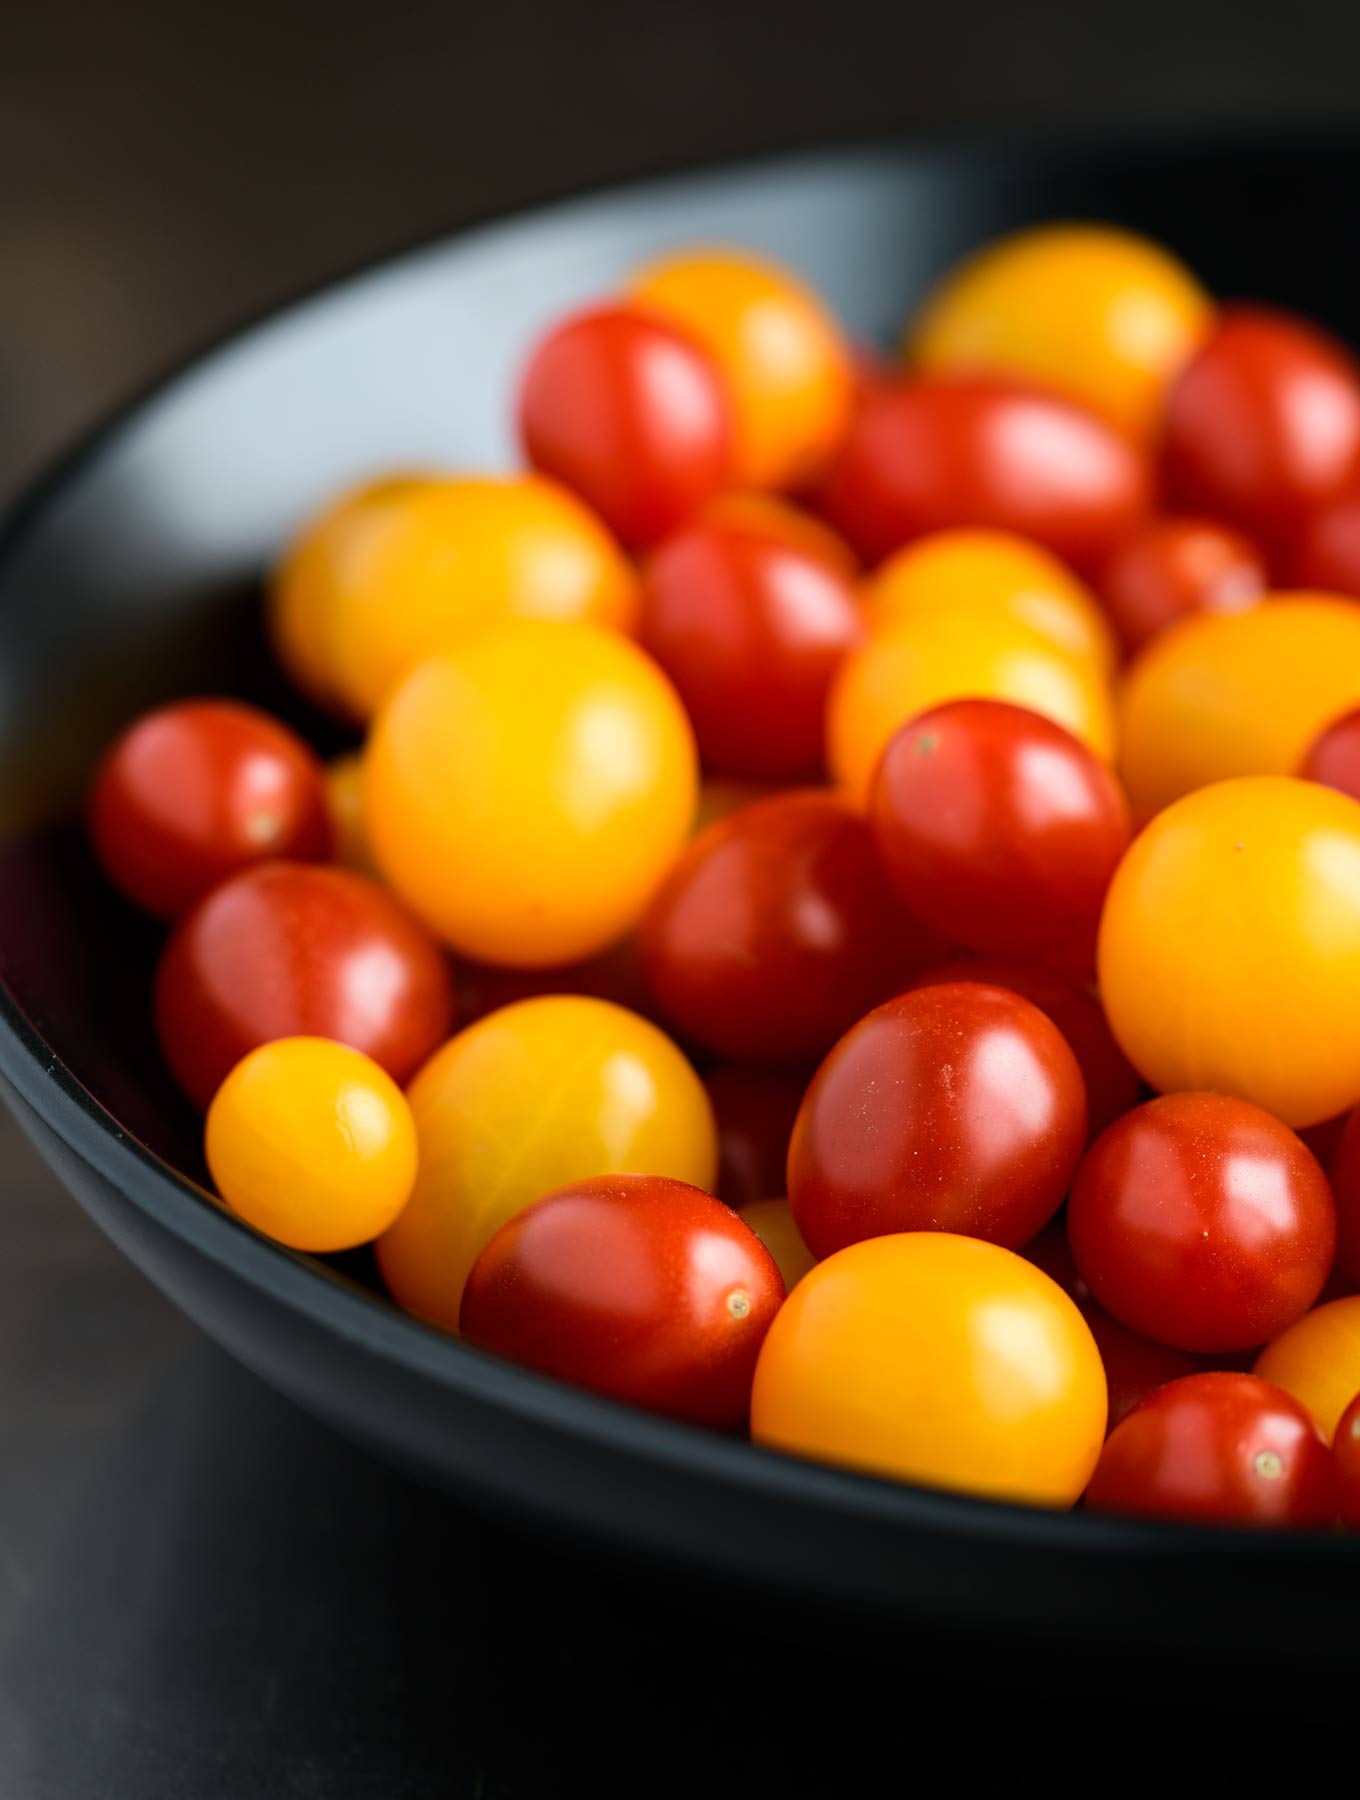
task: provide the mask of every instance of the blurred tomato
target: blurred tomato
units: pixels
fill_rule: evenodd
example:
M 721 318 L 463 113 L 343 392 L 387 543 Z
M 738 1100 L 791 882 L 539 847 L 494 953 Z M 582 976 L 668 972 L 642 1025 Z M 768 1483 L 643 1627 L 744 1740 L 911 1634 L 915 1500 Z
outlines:
M 632 933 L 595 957 L 550 969 L 516 968 L 458 960 L 455 965 L 455 981 L 460 1027 L 465 1027 L 506 1005 L 548 995 L 579 995 L 606 1000 L 658 1023 L 659 1010 L 646 979 L 637 933 Z
M 786 1198 L 754 1200 L 739 1209 L 739 1217 L 754 1231 L 776 1262 L 787 1291 L 791 1291 L 817 1263 L 801 1236 Z
M 1352 1531 L 1360 1530 L 1360 1392 L 1342 1415 L 1333 1443 L 1338 1489 L 1339 1514 L 1342 1527 Z
M 1350 1114 L 1332 1151 L 1328 1164 L 1328 1171 L 1336 1203 L 1338 1223 L 1337 1272 L 1354 1289 L 1360 1289 L 1360 1109 Z
M 1298 770 L 1301 779 L 1317 782 L 1360 800 L 1360 708 L 1347 713 L 1326 728 L 1308 749 Z
M 704 1078 L 717 1122 L 719 1151 L 718 1196 L 737 1209 L 784 1194 L 789 1140 L 811 1072 L 787 1072 L 730 1064 L 711 1068 Z
M 1189 518 L 1163 517 L 1150 520 L 1116 547 L 1106 562 L 1099 583 L 1102 598 L 1127 652 L 1132 653 L 1175 622 L 1192 615 L 1243 612 L 1258 602 L 1267 587 L 1267 571 L 1257 548 L 1242 533 L 1210 521 Z
M 1290 579 L 1305 587 L 1360 598 L 1360 488 L 1353 485 L 1313 507 L 1305 517 L 1298 533 Z
M 705 510 L 703 517 L 709 523 L 757 532 L 826 564 L 846 578 L 853 578 L 860 573 L 860 564 L 850 546 L 822 519 L 789 501 L 768 493 L 733 491 L 717 496 Z

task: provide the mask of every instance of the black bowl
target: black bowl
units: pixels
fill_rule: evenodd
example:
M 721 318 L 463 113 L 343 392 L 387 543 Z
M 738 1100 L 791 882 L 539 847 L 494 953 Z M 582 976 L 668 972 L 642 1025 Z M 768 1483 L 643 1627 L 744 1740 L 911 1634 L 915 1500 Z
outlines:
M 735 241 L 785 259 L 812 279 L 861 338 L 888 343 L 905 308 L 956 254 L 1003 228 L 1050 216 L 1098 216 L 1148 230 L 1186 256 L 1216 290 L 1302 306 L 1343 332 L 1360 318 L 1359 139 L 1232 144 L 898 147 L 820 155 L 646 185 L 565 205 L 416 251 L 290 308 L 212 351 L 100 431 L 18 506 L 0 543 L 0 1070 L 18 1116 L 78 1200 L 143 1270 L 243 1362 L 337 1427 L 450 1490 L 710 1579 L 764 1583 L 811 1607 L 848 1607 L 964 1631 L 1005 1628 L 1071 1638 L 1330 1653 L 1354 1641 L 1351 1606 L 1337 1585 L 1360 1582 L 1360 1540 L 1171 1529 L 972 1502 L 785 1459 L 596 1400 L 484 1356 L 399 1314 L 363 1281 L 271 1245 L 217 1208 L 198 1184 L 197 1126 L 167 1085 L 150 1040 L 147 983 L 157 937 L 97 880 L 72 822 L 89 764 L 113 728 L 143 704 L 178 692 L 240 690 L 289 706 L 259 649 L 259 576 L 300 519 L 337 488 L 384 465 L 499 465 L 511 458 L 510 395 L 524 346 L 554 313 L 609 288 L 644 255 L 679 241 Z

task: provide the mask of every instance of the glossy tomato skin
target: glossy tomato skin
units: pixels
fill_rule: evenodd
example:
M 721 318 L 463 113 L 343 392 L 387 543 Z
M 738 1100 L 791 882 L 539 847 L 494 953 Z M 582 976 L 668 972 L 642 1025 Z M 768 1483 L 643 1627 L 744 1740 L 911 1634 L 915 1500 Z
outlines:
M 812 1071 L 773 1070 L 727 1063 L 710 1069 L 704 1078 L 717 1123 L 719 1155 L 718 1196 L 736 1209 L 784 1195 L 788 1148 L 795 1120 Z
M 1321 1167 L 1295 1134 L 1258 1106 L 1220 1094 L 1178 1093 L 1151 1100 L 1118 1120 L 1092 1145 L 1076 1177 L 1068 1207 L 1068 1235 L 1078 1269 L 1098 1301 L 1130 1328 L 1159 1342 L 1195 1352 L 1230 1352 L 1263 1344 L 1304 1314 L 1320 1293 L 1336 1252 L 1336 1209 Z
M 680 1031 L 714 1053 L 733 1060 L 795 1065 L 816 1061 L 853 1022 L 942 952 L 937 938 L 902 909 L 880 869 L 866 822 L 840 797 L 822 789 L 777 796 L 720 819 L 696 836 L 661 886 L 642 925 L 644 960 L 653 990 Z
M 690 1185 L 664 1177 L 626 1174 L 587 1179 L 559 1189 L 522 1211 L 491 1238 L 470 1273 L 461 1304 L 460 1331 L 471 1342 L 573 1384 L 698 1424 L 734 1429 L 745 1423 L 759 1347 L 784 1297 L 784 1285 L 774 1260 L 754 1232 L 725 1205 Z
M 1298 533 L 1290 579 L 1302 587 L 1360 597 L 1360 486 L 1352 485 L 1313 508 L 1306 516 Z
M 1337 1509 L 1337 1479 L 1326 1443 L 1304 1408 L 1278 1387 L 1251 1374 L 1208 1370 L 1167 1384 L 1146 1397 L 1111 1433 L 1086 1493 L 1086 1507 L 1098 1512 L 1227 1525 L 1326 1528 L 1334 1525 Z
M 1008 379 L 963 378 L 910 380 L 879 387 L 863 397 L 821 495 L 822 510 L 871 565 L 915 537 L 940 529 L 974 527 L 1011 531 L 1034 540 L 1084 572 L 1096 568 L 1147 512 L 1150 495 L 1149 470 L 1142 454 L 1106 422 L 1079 407 Z
M 334 1039 L 368 1055 L 402 1085 L 450 1032 L 454 1015 L 449 968 L 436 944 L 375 882 L 343 869 L 279 862 L 241 873 L 215 890 L 181 922 L 164 951 L 156 980 L 156 1021 L 163 1051 L 178 1081 L 195 1105 L 205 1108 L 228 1071 L 256 1046 L 284 1037 L 308 1036 Z
M 1350 1114 L 1332 1151 L 1328 1164 L 1328 1172 L 1337 1208 L 1338 1235 L 1336 1263 L 1338 1272 L 1354 1289 L 1360 1289 L 1360 1122 L 1360 1108 Z
M 332 839 L 322 765 L 305 743 L 280 722 L 255 707 L 223 698 L 173 703 L 142 716 L 118 738 L 100 761 L 88 800 L 90 829 L 97 858 L 114 884 L 140 906 L 162 918 L 175 919 L 221 881 L 240 870 L 273 857 L 320 861 L 330 854 Z
M 883 755 L 871 794 L 870 814 L 876 844 L 892 885 L 911 910 L 961 946 L 1005 955 L 1064 950 L 1080 965 L 1093 969 L 1097 927 L 1104 896 L 1132 833 L 1128 808 L 1118 781 L 1105 763 L 1062 727 L 1028 709 L 994 700 L 960 700 L 927 711 L 900 729 Z
M 864 1239 L 895 1232 L 937 1230 L 982 1238 L 1014 1250 L 1028 1243 L 1060 1206 L 1079 1158 L 1086 1134 L 1086 1100 L 1080 1069 L 1061 1032 L 1035 1006 L 1013 993 L 973 982 L 911 990 L 877 1008 L 846 1033 L 815 1075 L 799 1112 L 788 1156 L 788 1196 L 801 1233 L 818 1258 Z
M 1162 517 L 1149 520 L 1115 549 L 1104 565 L 1099 584 L 1101 596 L 1127 653 L 1131 653 L 1180 619 L 1197 614 L 1243 611 L 1256 603 L 1267 587 L 1267 570 L 1257 547 L 1242 533 L 1210 520 L 1182 517 Z
M 523 375 L 519 398 L 520 437 L 532 466 L 574 490 L 594 509 L 624 545 L 634 549 L 653 545 L 697 515 L 728 479 L 732 458 L 731 403 L 714 364 L 692 340 L 643 307 L 613 304 L 578 313 L 557 325 L 534 349 Z
M 1308 750 L 1298 771 L 1300 778 L 1319 783 L 1360 800 L 1360 708 L 1347 713 L 1326 728 Z
M 1341 1417 L 1333 1442 L 1338 1492 L 1338 1508 L 1341 1525 L 1347 1530 L 1360 1532 L 1360 1394 L 1356 1395 Z
M 705 522 L 685 530 L 660 547 L 647 564 L 642 591 L 641 640 L 678 690 L 693 724 L 703 764 L 716 773 L 756 777 L 814 775 L 821 765 L 827 695 L 842 658 L 863 637 L 863 618 L 850 582 L 824 561 L 757 529 Z

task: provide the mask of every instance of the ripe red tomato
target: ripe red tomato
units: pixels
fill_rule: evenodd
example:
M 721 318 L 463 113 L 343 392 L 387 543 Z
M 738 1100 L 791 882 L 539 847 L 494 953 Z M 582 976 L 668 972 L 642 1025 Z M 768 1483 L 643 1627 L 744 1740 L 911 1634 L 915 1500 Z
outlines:
M 99 764 L 91 788 L 88 818 L 96 856 L 115 885 L 138 905 L 163 918 L 177 917 L 218 883 L 239 870 L 269 858 L 325 859 L 332 843 L 323 766 L 306 744 L 283 724 L 253 706 L 230 700 L 197 700 L 171 704 L 144 715 L 116 739 Z
M 1098 588 L 1126 651 L 1132 653 L 1178 619 L 1198 613 L 1237 612 L 1255 604 L 1267 587 L 1267 573 L 1263 559 L 1252 542 L 1241 533 L 1211 521 L 1167 516 L 1150 520 L 1115 549 L 1105 565 Z
M 795 1119 L 811 1074 L 759 1069 L 734 1064 L 717 1066 L 706 1074 L 705 1082 L 716 1117 L 719 1147 L 718 1195 L 737 1210 L 754 1203 L 784 1196 L 788 1149 Z
M 519 399 L 520 431 L 527 457 L 536 469 L 563 482 L 586 500 L 625 545 L 635 548 L 654 544 L 698 514 L 727 481 L 732 463 L 733 431 L 729 398 L 715 365 L 700 347 L 667 322 L 640 307 L 614 304 L 577 314 L 556 326 L 536 347 L 524 372 Z
M 1096 931 L 1104 896 L 1132 834 L 1127 801 L 1110 768 L 1061 726 L 1025 708 L 992 699 L 964 699 L 932 708 L 900 729 L 883 755 L 871 794 L 870 811 L 875 841 L 889 879 L 905 906 L 954 942 L 977 950 L 1020 955 L 1062 950 L 1074 965 L 1094 969 Z
M 1085 1140 L 1086 1104 L 1079 1066 L 1061 1033 L 1035 1006 L 1010 991 L 968 982 L 910 990 L 876 1009 L 847 1032 L 814 1076 L 797 1118 L 789 1153 L 788 1194 L 796 1222 L 813 1254 L 820 1258 L 864 1239 L 891 1233 L 936 1229 L 985 1239 L 1013 1250 L 1027 1244 L 1053 1214 L 1064 1197 Z
M 1341 1417 L 1333 1442 L 1333 1456 L 1337 1475 L 1339 1517 L 1342 1526 L 1348 1530 L 1360 1530 L 1360 1394 L 1356 1395 Z
M 684 1182 L 665 1177 L 626 1174 L 586 1179 L 561 1188 L 523 1210 L 491 1238 L 472 1269 L 462 1299 L 459 1330 L 471 1342 L 565 1381 L 699 1424 L 731 1429 L 745 1423 L 759 1348 L 785 1294 L 778 1267 L 755 1233 L 721 1202 Z
M 173 1072 L 190 1099 L 205 1109 L 222 1080 L 241 1058 L 262 1043 L 293 1036 L 329 1037 L 366 1053 L 400 1084 L 405 1082 L 451 1031 L 453 1015 L 450 973 L 440 949 L 377 884 L 352 871 L 277 861 L 245 872 L 222 884 L 180 923 L 163 954 L 156 981 L 156 1016 L 161 1045 Z
M 1360 597 L 1360 487 L 1352 486 L 1316 505 L 1305 517 L 1299 531 L 1290 579 L 1302 588 Z
M 813 1062 L 857 1019 L 941 952 L 937 939 L 899 906 L 879 865 L 867 824 L 846 801 L 829 791 L 809 790 L 776 796 L 719 819 L 698 835 L 675 864 L 642 923 L 643 954 L 652 988 L 680 1032 L 727 1059 L 789 1065 Z
M 1229 306 L 1221 312 L 1216 329 L 1170 390 L 1165 421 L 1163 454 L 1165 480 L 1176 505 L 1237 525 L 1288 567 L 1290 548 L 1309 510 L 1342 490 L 1360 471 L 1360 372 L 1346 348 L 1303 318 L 1261 306 Z
M 1337 1272 L 1353 1291 L 1360 1288 L 1360 1108 L 1349 1114 L 1328 1163 L 1328 1172 L 1336 1204 L 1338 1229 L 1336 1263 Z
M 1250 1374 L 1209 1370 L 1168 1383 L 1143 1400 L 1110 1435 L 1085 1495 L 1091 1511 L 1230 1525 L 1330 1527 L 1337 1513 L 1337 1478 L 1326 1443 L 1306 1410 L 1279 1387 Z
M 1360 800 L 1360 709 L 1346 714 L 1325 729 L 1309 748 L 1298 771 L 1300 778 L 1319 783 Z
M 1336 1209 L 1322 1169 L 1296 1135 L 1269 1113 L 1247 1101 L 1220 1094 L 1175 1093 L 1145 1103 L 1114 1123 L 1088 1151 L 1075 1180 L 1068 1207 L 1068 1233 L 1076 1264 L 1098 1302 L 1129 1327 L 1160 1342 L 1196 1352 L 1235 1351 L 1267 1342 L 1304 1314 L 1316 1299 L 1331 1269 L 1336 1243 Z
M 1084 571 L 1097 567 L 1148 511 L 1150 473 L 1140 452 L 1105 421 L 1075 405 L 1022 384 L 997 378 L 916 379 L 878 386 L 864 394 L 820 499 L 823 509 L 868 563 L 875 562 L 916 536 L 951 527 L 995 528 L 1029 537 Z

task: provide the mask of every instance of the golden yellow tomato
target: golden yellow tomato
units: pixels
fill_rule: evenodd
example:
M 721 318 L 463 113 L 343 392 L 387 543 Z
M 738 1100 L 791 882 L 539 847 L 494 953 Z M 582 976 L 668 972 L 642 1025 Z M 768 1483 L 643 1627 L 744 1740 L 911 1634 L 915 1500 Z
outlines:
M 1103 1444 L 1107 1409 L 1105 1373 L 1096 1344 L 1078 1308 L 1051 1279 L 1018 1255 L 978 1239 L 925 1231 L 866 1240 L 832 1255 L 804 1277 L 773 1321 L 758 1362 L 752 1402 L 752 1437 L 769 1447 L 929 1486 L 1057 1508 L 1072 1506 L 1087 1484 Z
M 707 1093 L 694 1070 L 667 1036 L 642 1018 L 610 1002 L 579 996 L 544 996 L 506 1006 L 459 1033 L 425 1065 L 408 1091 L 420 1146 L 420 1175 L 409 1205 L 376 1247 L 383 1279 L 402 1307 L 456 1331 L 463 1287 L 474 1262 L 491 1236 L 525 1206 L 572 1180 L 623 1172 L 669 1176 L 711 1191 L 716 1173 L 716 1129 Z
M 931 373 L 982 369 L 1028 378 L 1086 404 L 1138 438 L 1148 438 L 1158 425 L 1167 387 L 1207 337 L 1215 318 L 1211 299 L 1192 274 L 1166 250 L 1139 235 L 1113 227 L 1076 224 L 1030 228 L 991 244 L 950 274 L 931 295 L 909 331 L 907 353 L 913 363 Z
M 557 965 L 589 957 L 623 935 L 639 916 L 688 834 L 696 803 L 696 751 L 686 714 L 665 676 L 632 641 L 592 625 L 519 621 L 472 635 L 453 651 L 423 664 L 394 692 L 375 722 L 365 754 L 364 801 L 372 850 L 384 878 L 428 924 L 461 954 L 480 961 L 528 967 Z
M 1360 604 L 1338 597 L 1314 594 L 1277 594 L 1249 612 L 1191 617 L 1157 637 L 1133 663 L 1120 703 L 1121 768 L 1135 813 L 1143 819 L 1194 789 L 1238 775 L 1294 774 L 1315 737 L 1336 718 L 1360 705 Z
M 631 282 L 633 295 L 681 329 L 709 353 L 727 382 L 734 406 L 737 481 L 756 488 L 789 489 L 804 486 L 817 475 L 837 445 L 847 423 L 853 396 L 853 376 L 848 348 L 839 329 L 816 296 L 785 268 L 747 255 L 717 250 L 681 254 L 647 265 Z
M 1283 777 L 1252 777 L 1203 788 L 1166 809 L 1135 839 L 1114 877 L 1102 916 L 1098 954 L 1100 989 L 1110 1024 L 1124 1052 L 1150 1084 L 1161 1091 L 1214 1090 L 1252 1100 L 1297 1129 L 1333 1117 L 1360 1101 L 1360 802 L 1317 785 Z
M 782 1198 L 769 1198 L 750 1202 L 738 1209 L 739 1215 L 761 1240 L 777 1264 L 786 1289 L 789 1293 L 817 1263 L 795 1223 L 788 1201 Z
M 1343 1412 L 1360 1391 L 1360 1294 L 1334 1300 L 1306 1314 L 1262 1351 L 1255 1365 L 1255 1373 L 1285 1389 L 1310 1411 L 1323 1435 L 1331 1442 Z
M 884 626 L 847 657 L 833 686 L 828 709 L 828 761 L 835 779 L 862 801 L 887 742 L 904 723 L 932 706 L 960 698 L 993 698 L 1024 706 L 1054 719 L 1108 760 L 1114 752 L 1113 708 L 1107 684 L 1090 666 L 1057 649 L 1034 629 L 1003 613 L 983 622 L 966 612 L 941 611 L 937 616 Z
M 267 1236 L 299 1250 L 331 1253 L 369 1242 L 393 1224 L 410 1197 L 417 1174 L 417 1134 L 406 1098 L 385 1071 L 357 1050 L 321 1037 L 293 1037 L 270 1042 L 249 1053 L 227 1076 L 212 1101 L 206 1121 L 205 1152 L 211 1175 L 225 1204 Z
M 363 763 L 360 754 L 350 753 L 335 758 L 327 767 L 325 777 L 326 802 L 334 840 L 334 860 L 358 872 L 371 875 L 376 872 L 368 840 L 363 801 Z

